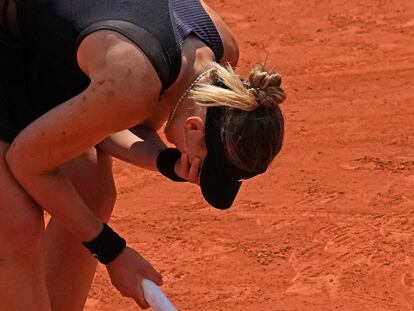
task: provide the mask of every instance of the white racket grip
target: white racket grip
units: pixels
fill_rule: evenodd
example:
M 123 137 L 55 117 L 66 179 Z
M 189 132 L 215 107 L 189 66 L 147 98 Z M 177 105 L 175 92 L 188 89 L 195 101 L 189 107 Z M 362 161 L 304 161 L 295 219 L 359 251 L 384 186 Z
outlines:
M 174 306 L 168 299 L 161 290 L 156 284 L 149 280 L 144 278 L 141 283 L 141 286 L 143 290 L 145 298 L 148 303 L 153 309 L 155 311 L 178 311 Z

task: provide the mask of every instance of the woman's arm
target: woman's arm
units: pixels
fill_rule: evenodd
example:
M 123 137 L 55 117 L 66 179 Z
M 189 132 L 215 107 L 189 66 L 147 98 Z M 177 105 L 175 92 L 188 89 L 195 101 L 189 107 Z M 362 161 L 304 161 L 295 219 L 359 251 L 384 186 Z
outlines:
M 161 139 L 156 131 L 153 129 L 141 126 L 137 126 L 133 128 L 112 134 L 101 142 L 97 147 L 109 154 L 119 159 L 149 170 L 157 171 L 156 160 L 159 153 L 167 147 Z
M 91 77 L 91 83 L 85 91 L 48 112 L 32 123 L 18 135 L 7 152 L 6 157 L 10 170 L 21 185 L 41 206 L 78 237 L 82 242 L 94 239 L 102 229 L 102 225 L 85 204 L 69 181 L 59 170 L 59 166 L 65 162 L 78 156 L 113 133 L 133 126 L 140 123 L 151 113 L 160 91 L 161 85 L 156 73 L 149 62 L 138 49 L 120 35 L 107 31 L 101 32 L 90 41 L 81 57 L 83 70 Z
M 131 129 L 112 134 L 98 145 L 98 148 L 119 159 L 143 168 L 159 172 L 156 164 L 157 158 L 161 151 L 167 148 L 167 147 L 158 135 L 158 134 L 154 129 L 138 126 Z M 176 163 L 174 167 L 175 174 L 191 183 L 199 184 L 199 174 L 201 162 L 199 158 L 191 163 L 190 163 L 187 154 L 182 154 L 180 158 Z

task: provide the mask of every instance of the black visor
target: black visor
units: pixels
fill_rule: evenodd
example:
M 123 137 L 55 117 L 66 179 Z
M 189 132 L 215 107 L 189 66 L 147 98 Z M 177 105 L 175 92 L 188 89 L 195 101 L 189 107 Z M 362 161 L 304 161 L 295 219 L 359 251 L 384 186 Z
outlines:
M 224 107 L 209 107 L 207 111 L 205 126 L 205 137 L 207 149 L 207 156 L 204 161 L 200 174 L 200 186 L 204 197 L 211 206 L 220 209 L 228 209 L 232 205 L 244 179 L 248 179 L 264 172 L 265 170 L 253 173 L 242 170 L 231 163 L 226 156 L 219 125 L 222 123 L 223 115 L 228 108 Z

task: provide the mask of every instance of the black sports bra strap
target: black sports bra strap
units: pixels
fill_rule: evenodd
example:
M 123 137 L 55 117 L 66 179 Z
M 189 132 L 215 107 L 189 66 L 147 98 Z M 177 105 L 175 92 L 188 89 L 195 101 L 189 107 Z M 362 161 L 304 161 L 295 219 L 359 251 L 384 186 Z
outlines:
M 77 40 L 76 48 L 80 45 L 81 41 L 87 36 L 92 33 L 101 30 L 111 30 L 121 34 L 137 45 L 144 53 L 150 61 L 157 72 L 163 86 L 169 85 L 170 70 L 168 60 L 164 57 L 165 53 L 162 47 L 156 39 L 146 30 L 130 22 L 119 20 L 106 20 L 94 23 L 90 25 L 81 32 Z

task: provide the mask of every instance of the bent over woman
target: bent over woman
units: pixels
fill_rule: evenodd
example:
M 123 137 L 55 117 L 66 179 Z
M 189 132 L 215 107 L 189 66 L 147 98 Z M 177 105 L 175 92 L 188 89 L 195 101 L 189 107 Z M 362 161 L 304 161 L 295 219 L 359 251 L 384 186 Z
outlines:
M 132 298 L 142 308 L 149 308 L 139 285 L 143 277 L 162 285 L 162 277 L 139 253 L 127 246 L 125 240 L 107 225 L 116 197 L 111 160 L 112 155 L 146 169 L 157 170 L 172 181 L 197 183 L 209 205 L 225 210 L 231 206 L 243 181 L 264 172 L 281 148 L 283 136 L 283 118 L 278 105 L 285 99 L 279 74 L 260 67 L 254 68 L 246 81 L 242 80 L 232 69 L 238 62 L 237 44 L 223 21 L 204 3 L 197 0 L 18 0 L 0 0 L 0 165 L 0 310 L 82 310 L 96 269 L 96 257 L 107 269 L 112 282 L 122 295 Z M 167 148 L 156 132 L 165 124 L 166 139 L 177 148 Z M 47 211 L 52 217 L 44 231 L 43 211 Z

